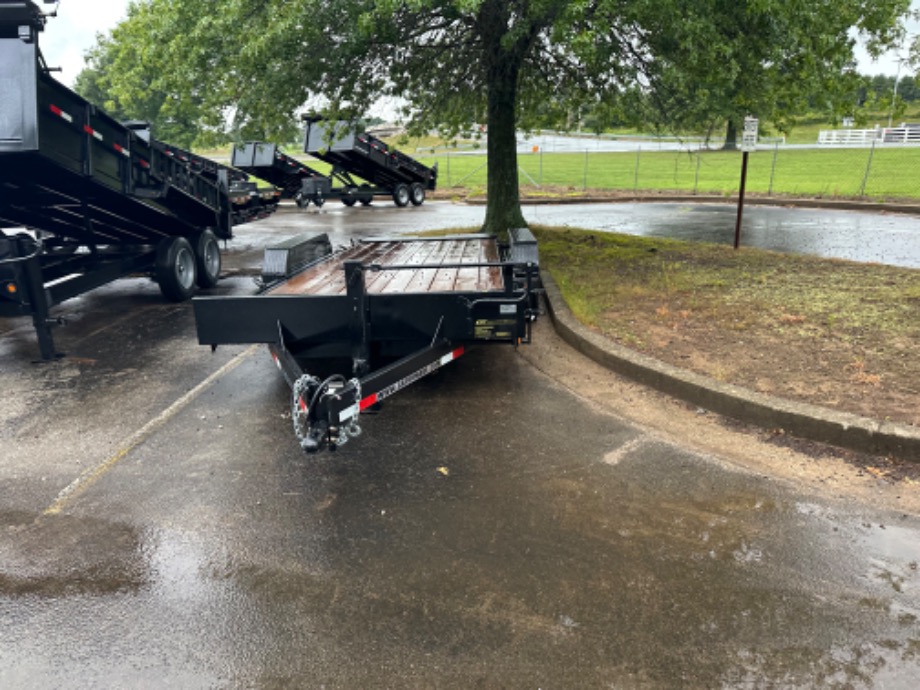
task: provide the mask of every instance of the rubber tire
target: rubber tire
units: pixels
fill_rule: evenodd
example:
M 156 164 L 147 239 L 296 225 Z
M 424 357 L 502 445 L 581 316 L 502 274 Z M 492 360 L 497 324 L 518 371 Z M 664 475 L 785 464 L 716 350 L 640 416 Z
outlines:
M 325 202 L 325 198 L 321 196 L 317 196 L 312 199 L 312 200 L 314 204 L 317 208 L 321 208 L 324 204 Z
M 408 186 L 404 184 L 399 184 L 393 189 L 392 195 L 394 203 L 399 207 L 406 207 L 410 201 L 410 191 Z
M 410 200 L 413 206 L 419 206 L 423 204 L 425 200 L 426 192 L 424 186 L 419 183 L 413 183 L 410 188 Z
M 162 240 L 157 248 L 155 267 L 155 276 L 164 297 L 170 301 L 179 302 L 187 300 L 194 294 L 196 281 L 196 261 L 194 249 L 189 241 L 182 237 L 173 237 Z
M 199 288 L 208 289 L 215 287 L 219 281 L 222 262 L 219 242 L 213 231 L 209 229 L 205 229 L 193 238 L 196 261 L 196 281 Z

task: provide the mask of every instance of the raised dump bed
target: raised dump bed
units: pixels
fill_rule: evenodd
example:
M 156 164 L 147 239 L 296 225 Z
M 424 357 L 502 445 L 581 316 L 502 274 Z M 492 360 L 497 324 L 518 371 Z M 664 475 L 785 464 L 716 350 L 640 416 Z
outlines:
M 277 145 L 264 142 L 247 142 L 234 146 L 231 161 L 233 167 L 255 176 L 279 188 L 283 197 L 296 200 L 300 206 L 305 206 L 311 201 L 321 207 L 332 189 L 329 178 L 282 152 Z
M 359 413 L 453 360 L 473 346 L 530 342 L 530 327 L 538 312 L 536 293 L 539 283 L 536 242 L 527 229 L 512 232 L 509 245 L 500 245 L 493 236 L 475 234 L 432 238 L 368 238 L 335 252 L 324 235 L 291 242 L 266 250 L 266 284 L 258 295 L 230 297 L 200 297 L 193 300 L 199 340 L 202 344 L 266 343 L 292 389 L 292 414 L 299 443 L 306 452 L 336 448 L 361 431 L 357 424 Z
M 383 141 L 366 132 L 359 132 L 342 122 L 334 123 L 315 118 L 305 118 L 305 153 L 332 165 L 332 177 L 342 185 L 333 192 L 349 205 L 359 202 L 369 204 L 374 196 L 390 196 L 397 206 L 404 207 L 410 204 L 417 206 L 424 202 L 427 191 L 435 191 L 437 184 L 437 166 L 427 167 L 406 154 L 390 147 Z
M 178 151 L 113 118 L 50 76 L 38 46 L 39 35 L 45 28 L 46 14 L 31 0 L 0 0 L 0 317 L 32 316 L 43 358 L 55 357 L 50 310 L 54 305 L 130 273 L 144 272 L 155 276 L 165 297 L 178 301 L 190 297 L 197 287 L 211 288 L 219 278 L 221 262 L 218 239 L 231 239 L 235 225 L 266 216 L 277 206 L 277 193 L 264 197 L 251 184 L 235 178 L 229 168 L 177 155 Z

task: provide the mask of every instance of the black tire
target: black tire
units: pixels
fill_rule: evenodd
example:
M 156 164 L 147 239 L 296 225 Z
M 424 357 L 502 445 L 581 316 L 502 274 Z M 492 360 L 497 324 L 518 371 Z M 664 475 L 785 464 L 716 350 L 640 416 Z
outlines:
M 315 205 L 317 208 L 321 208 L 324 204 L 326 199 L 322 196 L 316 195 L 312 200 Z
M 196 262 L 196 281 L 198 286 L 204 289 L 209 289 L 216 286 L 220 277 L 221 265 L 221 254 L 218 239 L 212 230 L 207 229 L 197 234 L 193 240 Z
M 358 199 L 357 194 L 357 189 L 354 187 L 347 187 L 342 190 L 342 195 L 341 197 L 342 203 L 349 207 L 354 206 Z
M 180 302 L 189 299 L 195 291 L 196 277 L 196 259 L 194 250 L 190 242 L 181 236 L 163 239 L 158 246 L 155 267 L 155 276 L 162 294 L 170 301 Z
M 410 201 L 410 191 L 408 186 L 404 184 L 399 184 L 393 189 L 392 195 L 394 203 L 399 207 L 404 207 L 408 205 Z
M 426 192 L 424 186 L 419 183 L 413 183 L 410 188 L 410 200 L 413 206 L 419 206 L 423 204 L 426 196 Z

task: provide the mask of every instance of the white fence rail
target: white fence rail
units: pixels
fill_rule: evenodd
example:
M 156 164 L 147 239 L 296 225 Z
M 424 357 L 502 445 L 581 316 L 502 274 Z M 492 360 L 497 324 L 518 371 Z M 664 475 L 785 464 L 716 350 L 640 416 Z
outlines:
M 878 126 L 872 129 L 857 129 L 819 130 L 818 145 L 857 145 L 868 146 L 876 143 L 909 144 L 920 144 L 920 124 L 911 124 L 903 123 L 899 126 L 883 128 Z

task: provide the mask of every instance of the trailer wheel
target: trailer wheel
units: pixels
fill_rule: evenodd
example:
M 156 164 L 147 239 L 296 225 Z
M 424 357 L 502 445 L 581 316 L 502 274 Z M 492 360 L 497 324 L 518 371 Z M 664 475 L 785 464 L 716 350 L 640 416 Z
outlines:
M 158 246 L 155 267 L 155 275 L 160 287 L 161 293 L 169 300 L 177 302 L 183 301 L 191 297 L 194 292 L 196 280 L 196 263 L 195 254 L 191 244 L 188 240 L 182 237 L 174 237 L 162 240 Z
M 216 236 L 212 230 L 206 229 L 194 237 L 194 246 L 196 261 L 196 280 L 199 287 L 206 289 L 215 287 L 219 279 L 221 267 L 221 256 L 219 244 Z
M 413 183 L 410 188 L 410 200 L 413 206 L 419 206 L 423 204 L 426 195 L 425 188 L 419 183 Z
M 410 200 L 410 191 L 408 186 L 404 184 L 398 184 L 392 192 L 392 196 L 395 204 L 399 207 L 403 207 L 407 206 Z
M 313 202 L 317 208 L 321 208 L 324 204 L 326 199 L 322 196 L 318 195 L 313 198 Z

